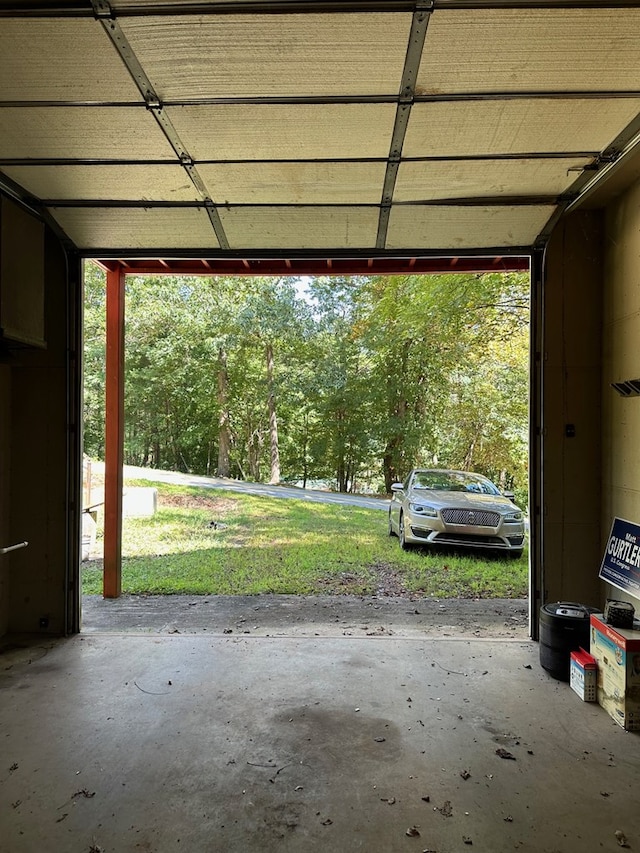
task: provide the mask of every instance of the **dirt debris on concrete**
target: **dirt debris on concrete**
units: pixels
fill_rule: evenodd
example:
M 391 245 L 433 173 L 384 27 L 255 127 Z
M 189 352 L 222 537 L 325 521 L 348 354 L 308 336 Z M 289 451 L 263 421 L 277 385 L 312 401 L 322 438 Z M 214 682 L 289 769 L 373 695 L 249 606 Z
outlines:
M 334 637 L 356 632 L 361 637 L 459 637 L 528 639 L 528 602 L 524 599 L 437 599 L 425 597 L 337 595 L 298 596 L 265 594 L 252 596 L 124 595 L 120 599 L 106 600 L 99 596 L 82 596 L 82 631 L 87 632 L 104 632 L 177 633 L 214 635 L 240 633 L 246 636 L 269 637 L 305 636 Z

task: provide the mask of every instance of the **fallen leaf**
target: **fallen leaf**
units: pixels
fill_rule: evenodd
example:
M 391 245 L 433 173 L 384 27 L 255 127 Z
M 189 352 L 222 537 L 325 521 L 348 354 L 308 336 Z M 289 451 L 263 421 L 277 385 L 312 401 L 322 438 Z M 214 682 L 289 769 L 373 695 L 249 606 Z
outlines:
M 380 743 L 385 742 L 386 740 L 386 738 L 382 737 L 375 737 L 374 740 L 375 742 Z
M 430 801 L 430 796 L 425 796 L 421 797 L 422 801 L 429 803 Z
M 515 756 L 511 753 L 503 748 L 496 749 L 496 753 L 500 758 L 505 759 L 516 760 Z
M 463 836 L 463 843 L 467 845 L 472 845 L 473 843 L 471 838 L 466 836 Z
M 469 771 L 465 769 L 466 770 L 460 771 L 460 775 L 463 780 L 468 780 L 471 776 L 471 775 Z
M 614 833 L 618 844 L 620 847 L 629 848 L 630 846 L 628 842 L 627 838 L 624 832 L 620 830 L 616 830 Z
M 416 825 L 412 826 L 407 829 L 405 834 L 410 837 L 419 837 L 420 833 Z
M 392 805 L 396 803 L 396 799 L 395 797 L 391 797 L 389 798 L 380 798 L 382 802 L 386 802 L 390 805 Z
M 77 799 L 79 797 L 83 797 L 89 799 L 95 797 L 95 792 L 89 792 L 85 787 L 72 795 L 71 800 Z
M 510 814 L 503 819 L 506 822 L 513 822 L 513 818 Z

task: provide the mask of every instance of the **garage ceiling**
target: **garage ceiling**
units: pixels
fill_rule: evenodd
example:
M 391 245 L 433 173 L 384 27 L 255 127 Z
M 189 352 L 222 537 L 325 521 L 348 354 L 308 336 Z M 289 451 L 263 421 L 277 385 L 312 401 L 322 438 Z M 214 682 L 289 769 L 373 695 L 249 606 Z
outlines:
M 591 192 L 613 167 L 633 153 L 640 129 L 640 3 L 437 0 L 430 2 L 183 2 L 179 0 L 0 0 L 0 187 L 46 215 L 83 254 L 98 257 L 270 257 L 314 253 L 337 257 L 520 255 L 543 243 L 559 215 Z

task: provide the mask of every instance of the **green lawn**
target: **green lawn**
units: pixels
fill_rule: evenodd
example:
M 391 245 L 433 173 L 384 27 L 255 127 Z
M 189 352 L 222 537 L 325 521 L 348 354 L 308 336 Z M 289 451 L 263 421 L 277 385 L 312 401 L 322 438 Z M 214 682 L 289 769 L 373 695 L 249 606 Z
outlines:
M 529 588 L 527 555 L 517 561 L 506 556 L 472 555 L 421 550 L 402 552 L 396 538 L 387 536 L 387 517 L 384 511 L 360 508 L 136 481 L 135 485 L 152 485 L 158 489 L 158 512 L 153 518 L 125 519 L 123 537 L 123 593 L 247 594 L 270 593 L 306 594 L 319 593 L 375 594 L 381 590 L 393 594 L 420 593 L 437 597 L 526 597 Z M 83 593 L 102 592 L 102 561 L 84 562 L 82 571 Z

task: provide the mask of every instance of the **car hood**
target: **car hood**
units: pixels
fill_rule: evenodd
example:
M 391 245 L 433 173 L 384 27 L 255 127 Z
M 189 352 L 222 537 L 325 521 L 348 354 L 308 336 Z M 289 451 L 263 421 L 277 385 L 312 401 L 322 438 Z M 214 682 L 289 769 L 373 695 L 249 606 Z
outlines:
M 435 508 L 452 507 L 472 510 L 477 509 L 496 511 L 502 514 L 513 511 L 520 511 L 518 507 L 509 499 L 503 496 L 469 493 L 469 492 L 432 490 L 426 489 L 411 489 L 409 493 L 409 500 L 418 503 L 426 503 Z

